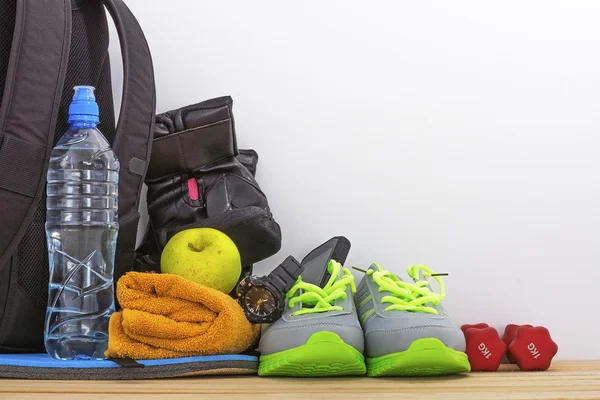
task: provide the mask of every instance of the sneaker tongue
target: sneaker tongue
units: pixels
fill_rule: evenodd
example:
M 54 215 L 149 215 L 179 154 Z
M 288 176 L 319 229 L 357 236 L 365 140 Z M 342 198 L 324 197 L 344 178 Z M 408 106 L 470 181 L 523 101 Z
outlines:
M 423 270 L 419 270 L 418 279 L 419 280 L 415 279 L 415 282 L 420 281 L 428 281 L 428 279 L 424 276 L 424 272 Z
M 333 270 L 332 262 L 334 262 L 334 260 L 329 260 L 327 266 L 327 271 L 329 275 L 327 280 L 322 283 L 323 284 L 319 286 L 321 289 L 324 289 L 330 281 Z M 334 284 L 342 278 L 343 276 L 341 269 L 340 268 L 340 272 L 334 280 L 333 282 Z
M 428 278 L 425 277 L 423 269 L 417 269 L 417 273 L 416 277 L 414 274 L 415 270 L 415 268 L 410 267 L 412 268 L 408 268 L 408 272 L 407 270 L 409 276 L 415 283 L 420 281 L 424 281 L 428 282 Z
M 372 263 L 374 264 L 371 264 L 369 268 L 368 269 L 368 270 L 372 270 L 376 272 L 379 271 L 378 265 L 376 263 Z

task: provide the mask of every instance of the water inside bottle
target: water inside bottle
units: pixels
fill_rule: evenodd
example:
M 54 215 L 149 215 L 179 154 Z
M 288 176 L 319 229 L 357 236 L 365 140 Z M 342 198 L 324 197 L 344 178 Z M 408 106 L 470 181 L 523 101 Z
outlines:
M 117 200 L 119 164 L 107 141 L 95 128 L 88 126 L 77 126 L 66 132 L 52 152 L 48 171 L 46 228 L 50 269 L 49 295 L 45 331 L 45 345 L 49 354 L 56 359 L 103 359 L 108 343 L 108 323 L 114 308 L 113 267 L 118 230 L 117 213 Z

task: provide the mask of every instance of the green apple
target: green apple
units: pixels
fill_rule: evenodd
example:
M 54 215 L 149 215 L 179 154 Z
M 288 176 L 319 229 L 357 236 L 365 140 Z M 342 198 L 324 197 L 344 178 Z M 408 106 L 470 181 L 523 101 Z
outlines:
M 161 273 L 175 274 L 202 285 L 216 289 L 225 293 L 229 293 L 235 287 L 241 274 L 241 260 L 239 252 L 234 242 L 223 232 L 210 228 L 196 228 L 182 231 L 178 233 L 169 240 L 164 249 L 161 256 Z

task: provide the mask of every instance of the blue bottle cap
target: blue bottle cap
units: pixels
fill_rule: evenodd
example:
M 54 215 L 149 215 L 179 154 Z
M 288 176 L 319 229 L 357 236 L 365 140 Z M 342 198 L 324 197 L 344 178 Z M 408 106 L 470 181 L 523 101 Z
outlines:
M 99 108 L 97 103 L 96 103 L 94 94 L 95 88 L 91 86 L 75 86 L 73 99 L 69 107 L 69 117 L 68 122 L 71 123 L 75 121 L 86 121 L 99 123 Z

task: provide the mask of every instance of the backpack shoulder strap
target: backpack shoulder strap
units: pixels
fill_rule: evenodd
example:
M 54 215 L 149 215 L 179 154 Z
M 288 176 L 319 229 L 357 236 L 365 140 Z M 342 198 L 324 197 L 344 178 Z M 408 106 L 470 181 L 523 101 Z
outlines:
M 69 56 L 71 33 L 71 0 L 16 0 L 16 20 L 4 91 L 0 111 L 0 210 L 2 225 L 0 232 L 0 266 L 6 265 L 32 220 L 45 188 L 48 160 L 53 144 L 57 119 Z
M 154 73 L 150 51 L 141 27 L 129 9 L 122 0 L 104 0 L 105 5 L 113 19 L 119 36 L 123 61 L 123 95 L 119 118 L 114 139 L 111 145 L 120 161 L 122 173 L 120 177 L 124 184 L 119 186 L 119 214 L 131 212 L 131 207 L 126 201 L 136 198 L 134 208 L 137 213 L 138 200 L 149 161 L 151 151 L 156 103 Z
M 114 138 L 111 145 L 120 162 L 118 208 L 120 225 L 115 256 L 114 271 L 115 282 L 122 275 L 133 268 L 134 255 L 139 217 L 139 201 L 144 180 L 149 163 L 154 129 L 156 100 L 154 74 L 150 51 L 142 30 L 134 16 L 122 0 L 102 0 L 113 19 L 119 36 L 123 63 L 123 95 L 119 118 Z

